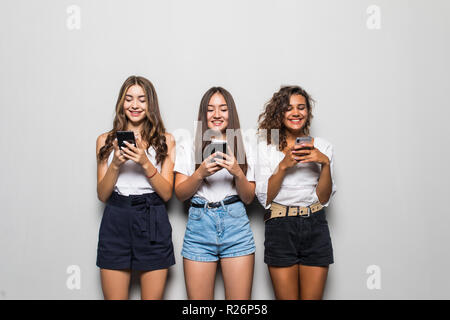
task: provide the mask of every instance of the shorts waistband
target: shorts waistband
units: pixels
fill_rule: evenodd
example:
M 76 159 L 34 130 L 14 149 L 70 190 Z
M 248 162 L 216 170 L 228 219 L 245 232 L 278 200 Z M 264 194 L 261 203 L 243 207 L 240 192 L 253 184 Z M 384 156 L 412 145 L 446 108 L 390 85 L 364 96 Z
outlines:
M 132 195 L 126 196 L 118 194 L 117 192 L 113 192 L 107 202 L 109 204 L 120 207 L 124 208 L 128 208 L 133 207 L 144 204 L 149 205 L 163 205 L 165 204 L 161 197 L 155 192 L 138 195 Z
M 141 222 L 141 227 L 142 231 L 148 231 L 150 236 L 150 241 L 152 242 L 156 241 L 157 223 L 156 214 L 158 210 L 155 206 L 164 204 L 164 202 L 159 196 L 156 192 L 139 195 L 122 196 L 117 193 L 113 192 L 109 198 L 107 203 L 111 205 L 134 210 L 142 210 L 143 213 L 145 213 L 145 222 Z
M 271 207 L 264 216 L 264 220 L 265 222 L 270 219 L 283 217 L 290 216 L 296 216 L 305 217 L 309 218 L 311 214 L 319 211 L 323 209 L 323 205 L 319 202 L 314 203 L 309 206 L 305 207 L 297 206 L 286 206 L 275 202 L 271 202 Z
M 216 202 L 207 202 L 207 201 L 200 198 L 200 203 L 195 203 L 191 201 L 190 205 L 193 207 L 200 208 L 216 208 L 230 204 L 241 201 L 241 200 L 238 195 L 234 195 L 226 198 L 220 201 Z

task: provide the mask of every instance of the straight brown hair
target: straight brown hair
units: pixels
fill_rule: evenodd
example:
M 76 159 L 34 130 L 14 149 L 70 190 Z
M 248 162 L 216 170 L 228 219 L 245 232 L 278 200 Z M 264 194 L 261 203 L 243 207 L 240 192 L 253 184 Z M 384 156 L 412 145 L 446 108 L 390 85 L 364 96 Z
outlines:
M 221 87 L 211 87 L 202 97 L 199 108 L 198 117 L 198 121 L 195 138 L 195 168 L 198 169 L 204 159 L 203 158 L 203 150 L 212 142 L 203 140 L 205 133 L 208 129 L 207 112 L 209 103 L 212 96 L 216 93 L 220 93 L 224 98 L 226 102 L 228 110 L 228 125 L 226 131 L 227 141 L 227 145 L 232 146 L 232 151 L 245 175 L 247 172 L 248 166 L 243 141 L 238 114 L 234 100 L 231 94 L 225 89 Z

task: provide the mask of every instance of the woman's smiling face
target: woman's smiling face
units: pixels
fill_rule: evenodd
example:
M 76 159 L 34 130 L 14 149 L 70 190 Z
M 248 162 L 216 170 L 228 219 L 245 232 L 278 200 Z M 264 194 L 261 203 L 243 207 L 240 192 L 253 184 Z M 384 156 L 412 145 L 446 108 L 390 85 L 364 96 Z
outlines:
M 287 130 L 293 133 L 297 134 L 301 133 L 301 132 L 305 125 L 308 118 L 308 110 L 306 104 L 306 98 L 298 94 L 294 94 L 290 96 L 289 106 L 284 115 L 283 123 Z
M 207 120 L 208 128 L 213 130 L 222 132 L 223 133 L 226 129 L 228 125 L 228 107 L 225 98 L 218 91 L 212 95 L 208 104 L 207 109 Z
M 138 85 L 134 85 L 129 87 L 126 93 L 123 108 L 124 108 L 124 112 L 129 121 L 135 123 L 139 123 L 146 118 L 146 112 L 148 108 L 148 104 L 146 95 L 142 87 Z

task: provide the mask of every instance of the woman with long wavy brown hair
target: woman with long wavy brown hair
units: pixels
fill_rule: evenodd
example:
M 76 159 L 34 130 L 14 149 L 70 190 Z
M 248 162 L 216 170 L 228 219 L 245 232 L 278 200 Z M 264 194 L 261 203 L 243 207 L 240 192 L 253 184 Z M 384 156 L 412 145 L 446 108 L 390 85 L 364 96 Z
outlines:
M 298 86 L 285 86 L 275 93 L 259 117 L 258 131 L 263 140 L 258 146 L 258 163 L 256 171 L 256 195 L 261 204 L 268 210 L 265 216 L 265 244 L 264 261 L 268 266 L 276 298 L 281 299 L 322 299 L 328 271 L 328 266 L 334 262 L 330 235 L 325 213 L 325 208 L 336 190 L 333 180 L 333 146 L 323 138 L 309 136 L 312 116 L 312 99 L 304 89 Z
M 138 76 L 130 76 L 123 84 L 120 90 L 115 109 L 116 113 L 112 130 L 100 135 L 97 140 L 97 193 L 100 200 L 106 203 L 100 228 L 97 255 L 97 265 L 100 269 L 102 288 L 105 299 L 127 299 L 132 269 L 140 271 L 141 299 L 162 299 L 164 291 L 168 268 L 175 263 L 171 234 L 172 230 L 164 204 L 172 197 L 175 143 L 172 135 L 166 132 L 161 117 L 155 88 L 149 80 Z M 136 145 L 125 142 L 125 146 L 119 147 L 116 135 L 118 131 L 133 131 Z

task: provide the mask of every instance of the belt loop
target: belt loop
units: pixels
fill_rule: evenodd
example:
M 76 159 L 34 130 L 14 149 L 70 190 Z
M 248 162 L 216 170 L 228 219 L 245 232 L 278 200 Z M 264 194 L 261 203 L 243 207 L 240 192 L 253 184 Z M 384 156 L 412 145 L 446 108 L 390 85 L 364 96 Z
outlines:
M 224 203 L 224 199 L 223 198 L 220 202 L 222 206 L 224 211 L 226 211 L 226 208 Z

